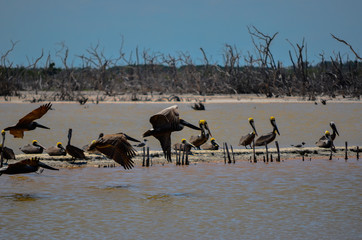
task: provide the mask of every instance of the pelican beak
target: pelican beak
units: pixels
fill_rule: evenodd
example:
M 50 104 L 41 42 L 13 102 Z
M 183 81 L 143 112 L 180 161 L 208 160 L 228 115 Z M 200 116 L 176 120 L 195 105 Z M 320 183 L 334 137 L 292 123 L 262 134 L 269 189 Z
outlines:
M 202 129 L 198 127 L 182 119 L 180 119 L 180 124 L 181 124 L 188 127 L 193 129 L 196 130 L 200 130 Z
M 135 142 L 142 142 L 129 136 L 123 133 L 127 139 L 128 140 Z
M 41 162 L 38 162 L 38 165 L 43 168 L 51 170 L 54 170 L 58 171 L 59 169 L 54 168 L 47 165 Z
M 206 129 L 211 137 L 212 137 L 212 135 L 207 123 L 206 122 L 205 127 Z
M 278 128 L 275 122 L 276 121 L 273 121 L 273 125 L 275 129 L 275 130 L 278 134 L 279 136 L 280 134 Z
M 254 131 L 256 136 L 258 136 L 254 123 L 254 121 L 253 121 L 250 123 Z
M 46 148 L 37 142 L 35 142 L 34 145 L 43 149 L 44 149 Z
M 192 148 L 196 148 L 193 144 L 186 140 L 185 139 L 184 144 L 194 147 Z
M 335 131 L 338 136 L 339 136 L 339 133 L 335 125 L 333 123 L 332 127 L 334 131 Z
M 49 129 L 51 129 L 38 123 L 36 123 L 36 127 L 40 128 Z

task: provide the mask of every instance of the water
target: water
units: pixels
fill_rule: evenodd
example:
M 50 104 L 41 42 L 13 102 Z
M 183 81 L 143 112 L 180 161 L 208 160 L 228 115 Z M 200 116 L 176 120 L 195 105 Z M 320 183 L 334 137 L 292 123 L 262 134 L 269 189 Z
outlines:
M 329 103 L 325 105 L 309 103 L 224 103 L 206 104 L 206 111 L 196 111 L 191 109 L 190 104 L 178 104 L 181 117 L 197 126 L 200 119 L 206 119 L 213 135 L 219 143 L 227 142 L 236 148 L 241 136 L 250 132 L 251 128 L 248 122 L 249 116 L 254 118 L 257 131 L 261 135 L 271 131 L 272 127 L 269 121 L 269 116 L 274 116 L 281 134 L 277 139 L 281 147 L 288 147 L 292 144 L 300 144 L 303 140 L 309 146 L 314 146 L 315 142 L 323 135 L 325 130 L 330 130 L 329 122 L 334 121 L 340 134 L 334 142 L 336 146 L 344 146 L 345 141 L 349 142 L 349 146 L 361 144 L 361 131 L 362 103 Z M 149 120 L 150 116 L 169 106 L 174 103 L 161 103 L 151 104 L 132 103 L 120 104 L 112 103 L 110 104 L 90 104 L 85 107 L 78 104 L 54 104 L 54 111 L 50 111 L 37 121 L 51 128 L 51 130 L 40 129 L 30 132 L 25 132 L 24 139 L 15 139 L 9 135 L 6 140 L 6 145 L 14 149 L 16 153 L 20 153 L 19 147 L 28 144 L 35 138 L 46 147 L 54 145 L 60 140 L 66 146 L 68 128 L 73 128 L 72 144 L 76 146 L 83 146 L 97 138 L 100 132 L 107 133 L 123 132 L 142 141 L 142 134 L 151 127 Z M 7 127 L 16 124 L 18 120 L 26 114 L 39 106 L 40 104 L 0 104 L 1 128 Z M 197 131 L 186 128 L 182 131 L 171 134 L 173 143 L 180 142 L 182 138 L 188 139 L 193 135 L 197 135 Z M 148 138 L 151 149 L 160 149 L 160 143 L 154 138 Z
M 225 165 L 221 163 L 202 164 L 179 167 L 172 165 L 159 165 L 148 168 L 137 167 L 128 171 L 121 168 L 94 168 L 62 169 L 58 172 L 45 170 L 41 175 L 33 174 L 11 176 L 1 175 L 0 202 L 0 239 L 235 239 L 362 239 L 362 206 L 362 181 L 361 160 L 320 160 L 311 161 L 289 160 L 279 163 L 258 163 L 238 162 L 234 165 Z M 254 117 L 257 129 L 260 134 L 271 131 L 269 116 L 275 116 L 281 135 L 277 137 L 281 147 L 304 141 L 311 146 L 329 127 L 329 122 L 334 120 L 341 135 L 336 139 L 335 144 L 342 147 L 347 140 L 351 146 L 361 144 L 361 104 L 330 103 L 325 106 L 303 103 L 273 103 L 223 104 L 206 104 L 207 110 L 198 112 L 191 109 L 188 104 L 179 104 L 181 117 L 195 124 L 201 119 L 207 119 L 213 135 L 220 142 L 226 141 L 236 146 L 241 135 L 250 131 L 247 121 L 248 117 Z M 90 105 L 86 108 L 77 104 L 54 104 L 55 110 L 48 113 L 38 121 L 52 130 L 39 129 L 25 133 L 24 139 L 15 139 L 7 134 L 6 145 L 15 149 L 30 142 L 34 138 L 47 147 L 59 141 L 66 142 L 68 128 L 73 128 L 72 144 L 82 146 L 98 136 L 99 132 L 110 133 L 122 131 L 138 139 L 150 126 L 148 117 L 171 104 L 131 104 L 108 104 Z M 38 104 L 0 104 L 1 124 L 2 128 L 12 125 L 20 118 L 38 106 Z M 173 134 L 173 142 L 196 133 L 192 129 Z M 151 148 L 159 149 L 158 142 L 150 138 Z
M 58 172 L 44 171 L 41 175 L 35 174 L 12 176 L 1 176 L 0 205 L 1 224 L 0 239 L 191 239 L 361 239 L 362 190 L 362 162 L 351 158 L 347 162 L 343 160 L 314 160 L 305 162 L 293 160 L 273 164 L 238 162 L 234 165 L 214 164 L 202 164 L 179 167 L 172 165 L 145 168 L 137 167 L 129 171 L 118 168 L 94 168 L 62 169 Z

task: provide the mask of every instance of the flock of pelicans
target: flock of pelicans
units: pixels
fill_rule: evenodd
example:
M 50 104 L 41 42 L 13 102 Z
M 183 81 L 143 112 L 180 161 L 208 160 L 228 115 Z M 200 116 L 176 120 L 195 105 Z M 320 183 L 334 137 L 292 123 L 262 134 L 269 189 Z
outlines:
M 144 146 L 146 142 L 142 142 L 123 133 L 119 133 L 104 135 L 101 133 L 97 140 L 93 140 L 90 145 L 83 147 L 83 149 L 71 145 L 72 129 L 68 130 L 68 142 L 65 149 L 60 141 L 54 147 L 45 148 L 34 139 L 31 143 L 19 149 L 26 154 L 42 153 L 44 149 L 50 156 L 56 156 L 69 154 L 75 159 L 86 159 L 84 151 L 91 153 L 101 153 L 118 163 L 126 169 L 131 169 L 134 165 L 132 158 L 136 155 L 136 151 L 129 141 L 137 142 L 139 146 Z M 190 142 L 183 138 L 181 143 L 173 144 L 174 150 L 190 150 L 192 147 L 200 149 L 211 150 L 217 150 L 220 146 L 213 137 L 209 143 L 206 143 L 212 134 L 205 120 L 200 120 L 198 127 L 180 118 L 177 105 L 163 109 L 163 110 L 150 117 L 150 121 L 152 128 L 146 131 L 143 135 L 144 138 L 152 136 L 159 140 L 165 157 L 168 162 L 171 162 L 171 133 L 177 131 L 181 131 L 185 126 L 195 130 L 201 131 L 199 135 L 190 137 Z M 2 144 L 0 145 L 1 155 L 1 165 L 0 174 L 18 174 L 36 172 L 40 167 L 52 170 L 58 170 L 39 161 L 39 158 L 33 158 L 20 161 L 3 167 L 3 159 L 16 159 L 13 151 L 9 148 L 5 147 L 5 132 L 7 131 L 16 138 L 23 138 L 24 132 L 39 128 L 50 129 L 34 121 L 47 113 L 51 108 L 53 104 L 49 103 L 41 106 L 20 119 L 16 125 L 8 127 L 1 131 L 2 137 Z M 253 131 L 241 137 L 239 145 L 252 147 L 252 143 L 256 146 L 266 146 L 274 140 L 280 134 L 274 117 L 270 117 L 270 122 L 273 128 L 272 132 L 264 135 L 260 136 L 255 140 L 255 136 L 258 136 L 255 126 L 253 117 L 248 119 Z M 332 121 L 330 125 L 333 131 L 332 135 L 328 130 L 316 143 L 316 145 L 323 148 L 329 148 L 334 149 L 333 141 L 338 133 L 335 125 Z

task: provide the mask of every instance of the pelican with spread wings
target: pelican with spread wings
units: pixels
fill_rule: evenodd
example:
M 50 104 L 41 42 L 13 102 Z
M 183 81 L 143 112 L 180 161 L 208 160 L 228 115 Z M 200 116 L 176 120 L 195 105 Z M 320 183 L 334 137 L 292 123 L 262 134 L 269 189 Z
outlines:
M 143 134 L 143 137 L 153 136 L 158 139 L 160 143 L 165 156 L 168 162 L 172 162 L 171 157 L 171 133 L 175 131 L 180 131 L 186 126 L 193 129 L 200 131 L 202 129 L 182 119 L 180 119 L 177 104 L 167 108 L 150 117 L 150 123 L 152 124 L 152 128 L 147 131 Z
M 8 127 L 3 130 L 8 131 L 10 131 L 10 135 L 11 134 L 16 138 L 23 138 L 24 134 L 24 131 L 28 131 L 33 130 L 38 127 L 38 128 L 51 129 L 38 123 L 33 120 L 39 119 L 48 112 L 49 109 L 51 109 L 52 105 L 51 103 L 47 103 L 34 110 L 19 120 L 17 124 L 14 126 Z

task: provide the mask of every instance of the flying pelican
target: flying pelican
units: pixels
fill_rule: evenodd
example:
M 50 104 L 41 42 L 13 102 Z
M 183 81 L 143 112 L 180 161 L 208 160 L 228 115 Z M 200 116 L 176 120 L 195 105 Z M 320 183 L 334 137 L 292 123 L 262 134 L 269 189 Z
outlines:
M 95 149 L 92 151 L 90 152 L 86 150 L 89 148 L 90 144 L 87 144 L 83 146 L 82 149 L 84 151 L 90 153 L 97 154 L 101 154 L 100 152 Z M 98 137 L 98 139 L 99 139 L 105 135 L 102 133 L 100 133 Z
M 66 146 L 66 150 L 67 154 L 71 155 L 73 159 L 86 159 L 85 155 L 83 150 L 70 144 L 71 142 L 72 133 L 72 129 L 69 129 L 68 132 L 68 144 Z
M 267 134 L 261 136 L 255 141 L 255 145 L 258 146 L 262 146 L 266 145 L 270 143 L 275 139 L 276 135 L 276 134 L 280 135 L 278 128 L 276 124 L 275 118 L 272 116 L 271 118 L 270 116 L 270 121 L 273 127 L 273 131 Z
M 337 134 L 339 137 L 339 133 L 334 122 L 332 122 L 334 121 L 330 122 L 330 127 L 331 127 L 333 131 L 331 135 L 330 136 L 333 141 L 335 140 Z M 324 135 L 318 140 L 325 140 L 327 139 L 325 135 Z
M 215 138 L 211 138 L 210 141 L 210 143 L 206 143 L 201 146 L 202 149 L 205 150 L 218 150 L 220 146 L 219 145 L 216 141 Z
M 136 151 L 128 141 L 128 140 L 136 142 L 141 142 L 123 133 L 117 133 L 115 134 L 111 134 L 105 135 L 97 140 L 93 140 L 87 151 L 91 151 L 95 150 L 95 149 L 104 154 L 109 158 L 113 160 L 118 163 L 126 169 L 131 169 L 134 165 L 132 158 L 136 155 Z
M 47 103 L 49 104 L 45 104 L 34 110 L 19 120 L 17 124 L 14 126 L 8 127 L 3 130 L 8 131 L 16 138 L 23 138 L 24 134 L 24 131 L 28 131 L 33 130 L 38 127 L 40 128 L 49 129 L 49 128 L 38 123 L 33 120 L 35 120 L 40 118 L 47 113 L 48 110 L 51 109 L 52 103 Z
M 174 105 L 165 109 L 154 115 L 149 120 L 153 128 L 147 131 L 143 135 L 143 137 L 153 136 L 158 139 L 160 143 L 165 156 L 168 162 L 172 162 L 171 157 L 171 133 L 175 131 L 180 131 L 186 126 L 196 130 L 201 130 L 201 129 L 184 120 L 179 118 L 178 106 Z
M 20 148 L 19 148 L 23 153 L 28 154 L 39 154 L 44 152 L 42 151 L 46 148 L 44 147 L 40 144 L 39 144 L 37 140 L 33 140 L 31 144 L 28 144 Z
M 39 158 L 38 158 L 34 157 L 36 158 L 26 159 L 13 164 L 9 164 L 6 168 L 0 169 L 0 175 L 5 174 L 13 175 L 14 174 L 19 174 L 35 172 L 41 167 L 46 169 L 53 170 L 58 170 L 58 169 L 51 167 L 39 161 Z
M 318 142 L 316 142 L 316 145 L 321 148 L 330 148 L 334 151 L 335 151 L 335 147 L 333 143 L 333 138 L 332 140 L 331 135 L 329 131 L 325 131 L 325 136 L 324 134 L 325 138 L 324 139 L 320 138 Z
M 53 156 L 65 156 L 66 154 L 66 149 L 63 147 L 61 142 L 59 142 L 55 145 L 57 146 L 52 146 L 48 148 L 47 147 L 45 151 L 48 155 Z
M 250 118 L 248 119 L 249 123 L 253 129 L 253 131 L 246 135 L 241 137 L 240 142 L 239 140 L 239 145 L 245 146 L 246 149 L 248 144 L 252 149 L 251 145 L 256 135 L 258 135 L 256 130 L 255 128 L 254 119 L 252 118 Z
M 184 150 L 188 152 L 190 152 L 190 151 L 192 147 L 197 148 L 194 145 L 185 139 L 183 139 L 182 138 L 181 143 L 177 143 L 173 145 L 173 149 L 176 150 L 182 151 Z
M 199 122 L 199 126 L 201 130 L 201 131 L 200 135 L 195 136 L 191 136 L 190 141 L 192 144 L 196 146 L 196 148 L 200 149 L 200 146 L 205 143 L 206 143 L 210 135 L 212 138 L 212 135 L 210 131 L 207 123 L 206 120 L 200 120 Z M 205 128 L 207 130 L 207 134 L 205 130 Z

